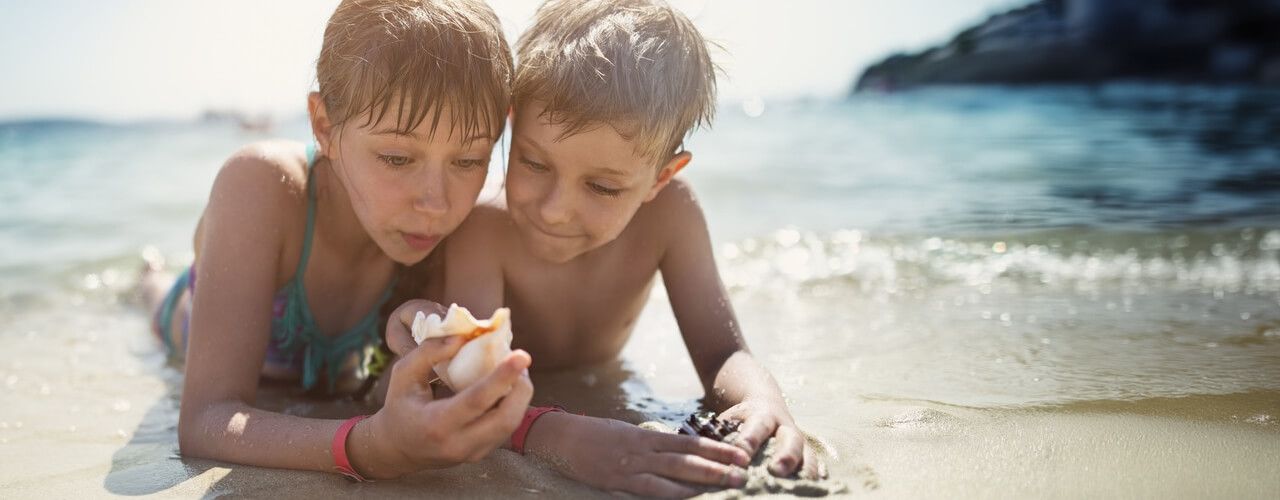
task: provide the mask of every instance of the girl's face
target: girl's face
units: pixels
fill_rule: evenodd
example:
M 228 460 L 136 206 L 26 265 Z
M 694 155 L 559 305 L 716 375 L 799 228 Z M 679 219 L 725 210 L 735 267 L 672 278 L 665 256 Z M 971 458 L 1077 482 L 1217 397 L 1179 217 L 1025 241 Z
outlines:
M 563 263 L 612 241 L 624 230 L 641 205 L 652 199 L 687 160 L 688 153 L 682 153 L 659 170 L 652 161 L 636 153 L 635 145 L 609 126 L 603 125 L 562 138 L 565 125 L 552 123 L 542 113 L 541 103 L 531 102 L 516 110 L 510 159 L 506 181 L 508 209 L 526 247 L 537 257 L 552 262 Z
M 393 112 L 386 113 L 381 122 L 364 126 L 365 117 L 357 117 L 347 121 L 337 133 L 321 139 L 321 152 L 331 160 L 337 177 L 345 190 L 354 214 L 370 237 L 387 256 L 398 263 L 409 265 L 423 260 L 444 237 L 454 230 L 470 212 L 484 183 L 495 138 L 488 131 L 464 138 L 447 108 L 442 114 L 434 135 L 430 129 L 430 115 L 415 129 L 407 133 L 397 131 Z

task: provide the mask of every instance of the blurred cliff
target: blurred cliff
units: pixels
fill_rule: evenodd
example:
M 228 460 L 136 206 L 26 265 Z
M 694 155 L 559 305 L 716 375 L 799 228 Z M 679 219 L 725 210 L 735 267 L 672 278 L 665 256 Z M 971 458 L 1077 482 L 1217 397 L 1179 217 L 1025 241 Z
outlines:
M 956 35 L 949 43 L 914 54 L 895 54 L 867 68 L 853 86 L 852 92 L 874 89 L 884 90 L 921 85 L 955 83 L 987 83 L 1020 84 L 1063 82 L 1093 82 L 1118 79 L 1142 79 L 1199 82 L 1243 82 L 1280 83 L 1280 0 L 1044 0 L 994 16 Z

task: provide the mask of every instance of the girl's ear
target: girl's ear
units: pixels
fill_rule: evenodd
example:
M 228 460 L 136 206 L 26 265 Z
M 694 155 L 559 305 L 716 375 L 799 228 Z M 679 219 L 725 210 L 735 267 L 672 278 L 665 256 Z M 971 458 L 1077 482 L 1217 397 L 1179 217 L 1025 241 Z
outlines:
M 308 96 L 308 108 L 312 132 L 318 146 L 318 153 L 323 156 L 331 154 L 330 145 L 332 126 L 323 100 L 318 92 L 311 92 Z
M 688 151 L 682 151 L 667 161 L 659 171 L 657 179 L 644 201 L 646 203 L 653 200 L 678 172 L 682 170 L 692 160 L 692 154 Z

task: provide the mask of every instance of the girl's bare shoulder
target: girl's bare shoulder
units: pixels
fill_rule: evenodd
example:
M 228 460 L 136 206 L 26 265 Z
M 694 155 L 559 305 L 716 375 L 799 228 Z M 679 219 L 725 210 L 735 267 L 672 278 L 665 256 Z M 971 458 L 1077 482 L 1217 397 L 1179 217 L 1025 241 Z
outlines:
M 306 154 L 302 143 L 281 140 L 251 143 L 234 152 L 221 167 L 216 177 L 210 200 L 210 207 L 228 204 L 251 207 L 260 210 L 269 210 L 285 217 L 293 217 L 298 210 L 305 210 L 307 173 Z

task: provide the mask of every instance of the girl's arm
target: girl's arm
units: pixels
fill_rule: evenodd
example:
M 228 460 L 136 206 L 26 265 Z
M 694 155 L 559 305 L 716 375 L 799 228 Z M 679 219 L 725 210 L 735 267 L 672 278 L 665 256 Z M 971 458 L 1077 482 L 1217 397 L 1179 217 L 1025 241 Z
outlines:
M 287 226 L 298 223 L 287 186 L 281 183 L 283 161 L 264 160 L 261 153 L 250 151 L 232 158 L 218 175 L 204 218 L 198 264 L 199 292 L 195 295 L 179 424 L 179 443 L 182 454 L 266 467 L 329 471 L 335 467 L 329 448 L 340 421 L 296 417 L 253 408 L 270 329 L 271 308 Z M 394 477 L 419 469 L 475 459 L 497 446 L 519 422 L 532 390 L 523 372 L 529 361 L 526 353 L 515 354 L 465 398 L 454 401 L 432 401 L 425 374 L 434 360 L 451 356 L 459 346 L 455 344 L 434 345 L 393 368 L 386 407 L 354 428 L 346 443 L 355 469 L 368 477 Z
M 680 331 L 709 398 L 725 410 L 721 417 L 741 422 L 740 440 L 737 444 L 753 455 L 770 436 L 778 438 L 779 447 L 769 468 L 774 475 L 787 476 L 804 466 L 806 475 L 821 475 L 821 466 L 790 415 L 781 390 L 771 375 L 750 353 L 743 338 L 731 303 L 718 273 L 704 215 L 687 183 L 674 182 L 666 188 L 663 210 L 669 212 L 661 219 L 669 222 L 666 249 L 660 262 L 660 269 Z

